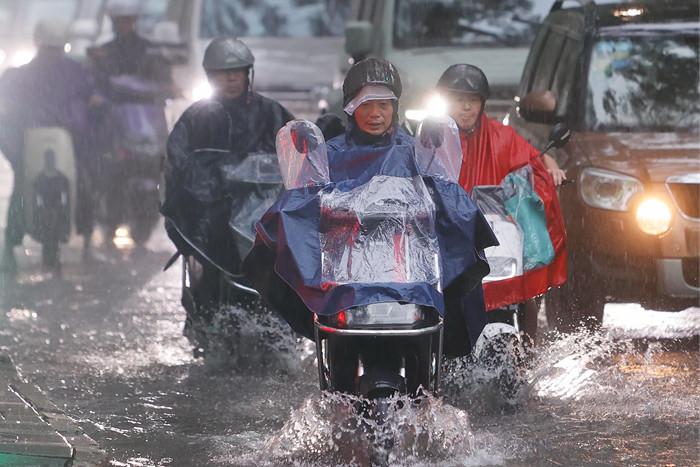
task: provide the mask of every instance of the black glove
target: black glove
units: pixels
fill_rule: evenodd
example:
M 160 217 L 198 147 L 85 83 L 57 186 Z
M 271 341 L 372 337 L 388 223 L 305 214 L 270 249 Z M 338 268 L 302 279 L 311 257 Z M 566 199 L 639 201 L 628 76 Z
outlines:
M 291 138 L 296 150 L 300 153 L 307 153 L 315 150 L 318 146 L 318 140 L 312 126 L 307 122 L 304 121 L 294 122 L 290 130 Z
M 443 124 L 429 120 L 422 121 L 421 128 L 421 144 L 425 147 L 433 147 L 437 149 L 443 145 L 444 137 Z

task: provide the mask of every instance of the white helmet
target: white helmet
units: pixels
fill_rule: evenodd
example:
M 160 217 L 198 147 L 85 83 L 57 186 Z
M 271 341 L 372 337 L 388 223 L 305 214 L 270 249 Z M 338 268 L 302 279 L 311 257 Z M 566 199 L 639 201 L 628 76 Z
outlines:
M 139 16 L 141 12 L 141 5 L 139 0 L 109 0 L 106 7 L 106 12 L 109 17 L 128 17 Z
M 63 48 L 68 41 L 68 35 L 69 28 L 66 22 L 56 19 L 43 19 L 38 22 L 34 30 L 34 42 L 37 47 L 58 47 Z

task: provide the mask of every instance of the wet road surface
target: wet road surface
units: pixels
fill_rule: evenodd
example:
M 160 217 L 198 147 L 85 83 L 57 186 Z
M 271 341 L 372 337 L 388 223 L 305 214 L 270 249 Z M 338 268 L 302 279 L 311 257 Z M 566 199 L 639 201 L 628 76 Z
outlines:
M 179 267 L 160 272 L 172 250 L 159 230 L 145 253 L 108 255 L 98 251 L 100 261 L 82 266 L 76 246 L 68 248 L 63 278 L 58 279 L 40 271 L 37 246 L 28 241 L 18 285 L 0 290 L 0 349 L 14 357 L 24 377 L 41 388 L 109 452 L 114 466 L 339 465 L 365 465 L 363 437 L 358 434 L 357 421 L 342 398 L 319 394 L 312 348 L 294 342 L 284 327 L 265 329 L 275 341 L 249 355 L 242 353 L 241 364 L 223 368 L 194 359 L 181 330 L 184 314 L 179 305 Z M 650 312 L 633 305 L 607 306 L 604 331 L 563 336 L 545 336 L 528 369 L 529 384 L 515 408 L 505 405 L 474 368 L 459 362 L 445 377 L 445 396 L 397 412 L 390 422 L 400 436 L 391 463 L 400 465 L 700 465 L 700 404 L 698 347 L 700 308 L 677 313 Z M 281 343 L 290 349 L 281 359 L 273 355 Z

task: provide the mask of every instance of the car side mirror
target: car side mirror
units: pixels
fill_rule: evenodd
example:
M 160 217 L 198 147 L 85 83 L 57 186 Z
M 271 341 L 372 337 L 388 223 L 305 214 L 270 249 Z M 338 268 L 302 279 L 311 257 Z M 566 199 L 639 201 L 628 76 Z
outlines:
M 552 129 L 549 136 L 549 140 L 548 144 L 549 148 L 561 148 L 567 144 L 572 135 L 571 131 L 566 124 L 562 123 L 556 123 Z
M 547 124 L 553 123 L 555 119 L 555 113 L 557 105 L 557 100 L 555 94 L 548 90 L 546 91 L 533 91 L 526 95 L 519 103 L 519 112 L 522 117 L 529 122 Z
M 346 23 L 345 36 L 345 50 L 352 58 L 359 60 L 364 58 L 369 55 L 372 49 L 373 37 L 373 31 L 372 24 L 368 21 L 349 21 Z

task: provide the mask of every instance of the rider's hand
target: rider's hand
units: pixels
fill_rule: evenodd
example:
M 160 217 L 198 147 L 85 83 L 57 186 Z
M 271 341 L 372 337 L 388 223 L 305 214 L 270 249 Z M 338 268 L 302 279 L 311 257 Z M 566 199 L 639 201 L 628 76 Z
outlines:
M 299 121 L 294 123 L 290 131 L 291 138 L 296 150 L 300 153 L 305 154 L 314 151 L 318 145 L 318 139 L 311 125 L 309 125 L 304 121 Z
M 554 158 L 545 153 L 543 156 L 543 162 L 547 170 L 552 177 L 555 186 L 560 186 L 566 179 L 566 172 L 560 168 L 558 164 Z
M 566 172 L 561 169 L 557 168 L 555 169 L 548 169 L 548 171 L 552 177 L 555 186 L 559 186 L 563 184 L 566 179 Z
M 440 124 L 427 119 L 421 124 L 420 137 L 422 146 L 428 148 L 438 148 L 442 146 L 444 138 L 442 126 Z

